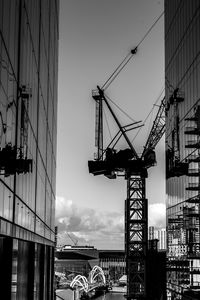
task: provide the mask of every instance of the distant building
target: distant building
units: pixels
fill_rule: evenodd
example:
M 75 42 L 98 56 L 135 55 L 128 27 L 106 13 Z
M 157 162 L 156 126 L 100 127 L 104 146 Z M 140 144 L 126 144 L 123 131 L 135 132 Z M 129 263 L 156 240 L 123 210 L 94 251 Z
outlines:
M 154 238 L 154 230 L 155 230 L 154 226 L 149 226 L 149 235 L 148 239 L 151 240 L 155 239 Z
M 15 300 L 54 299 L 54 254 L 55 228 L 54 219 L 55 209 L 56 134 L 57 126 L 57 86 L 58 64 L 58 24 L 59 0 L 0 0 L 0 273 L 1 293 L 4 300 L 15 299 Z
M 164 228 L 160 229 L 156 229 L 154 234 L 156 239 L 158 239 L 158 250 L 166 250 L 166 229 Z
M 65 245 L 57 250 L 55 256 L 55 268 L 56 272 L 64 273 L 69 280 L 79 274 L 88 277 L 90 272 L 95 265 L 97 265 L 102 268 L 106 279 L 111 281 L 116 282 L 126 273 L 125 252 L 122 250 L 98 250 L 92 246 L 77 246 Z
M 149 240 L 157 239 L 158 241 L 158 250 L 166 250 L 166 229 L 164 228 L 159 229 L 155 229 L 155 227 L 154 226 L 150 226 L 149 229 Z
M 126 274 L 126 268 L 125 255 L 125 251 L 121 250 L 99 250 L 99 265 L 102 269 L 104 272 L 106 279 L 111 281 L 116 282 L 125 274 Z
M 175 1 L 165 0 L 165 66 L 166 114 L 166 171 L 167 181 L 166 185 L 167 201 L 167 246 L 168 268 L 167 276 L 168 284 L 168 299 L 200 299 L 200 193 L 200 168 L 199 170 L 200 156 L 200 5 L 199 1 L 193 0 L 188 1 L 174 0 Z
M 88 277 L 89 273 L 95 265 L 99 265 L 99 254 L 97 249 L 91 246 L 76 246 L 66 245 L 56 251 L 55 256 L 55 271 L 58 272 L 64 273 L 67 279 L 71 280 L 72 279 L 77 275 L 82 275 L 86 277 Z

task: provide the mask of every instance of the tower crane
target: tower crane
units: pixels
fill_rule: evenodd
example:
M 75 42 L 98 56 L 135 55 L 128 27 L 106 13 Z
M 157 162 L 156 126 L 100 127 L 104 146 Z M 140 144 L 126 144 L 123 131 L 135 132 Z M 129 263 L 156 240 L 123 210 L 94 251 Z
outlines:
M 143 126 L 140 121 L 131 123 L 123 127 L 115 114 L 105 94 L 105 90 L 113 79 L 126 64 L 130 59 L 137 52 L 137 48 L 131 50 L 130 54 L 116 70 L 103 87 L 97 86 L 96 90 L 92 91 L 92 96 L 96 103 L 96 117 L 95 144 L 97 148 L 97 157 L 93 160 L 88 161 L 89 174 L 98 175 L 103 175 L 110 179 L 115 179 L 119 174 L 125 177 L 127 184 L 127 197 L 125 201 L 125 250 L 126 262 L 127 284 L 127 299 L 147 299 L 147 265 L 146 261 L 147 255 L 148 229 L 148 201 L 146 198 L 146 179 L 148 175 L 147 169 L 156 164 L 155 148 L 165 131 L 165 98 L 163 98 L 159 106 L 158 111 L 151 130 L 144 148 L 143 152 L 140 156 L 134 148 L 126 132 Z M 103 142 L 103 106 L 106 105 L 118 128 L 117 133 L 108 146 L 104 147 Z M 121 137 L 124 137 L 127 145 L 126 149 L 116 151 L 116 145 Z
M 66 232 L 71 241 L 73 242 L 74 246 L 77 246 L 78 242 L 78 239 L 76 239 L 73 237 L 67 232 Z

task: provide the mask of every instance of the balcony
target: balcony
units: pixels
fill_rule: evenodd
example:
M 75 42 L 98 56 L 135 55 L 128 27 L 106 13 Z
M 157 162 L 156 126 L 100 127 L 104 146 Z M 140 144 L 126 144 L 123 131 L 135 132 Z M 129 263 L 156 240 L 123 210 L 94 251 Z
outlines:
M 200 130 L 198 128 L 190 126 L 191 127 L 186 127 L 184 132 L 185 134 L 194 135 L 200 135 Z
M 185 121 L 193 121 L 197 122 L 198 121 L 198 117 L 196 116 L 193 116 L 186 118 Z
M 168 223 L 176 223 L 181 224 L 183 222 L 183 218 L 168 218 Z
M 189 163 L 194 162 L 200 162 L 200 155 L 196 154 L 190 154 L 192 155 L 188 156 L 188 161 Z
M 185 148 L 193 148 L 200 149 L 200 142 L 198 141 L 193 140 L 189 140 L 188 142 L 187 140 L 187 145 L 185 145 Z
M 188 169 L 188 176 L 191 176 L 196 177 L 200 176 L 200 169 L 198 168 L 194 168 L 192 169 Z
M 191 218 L 195 217 L 193 218 L 199 218 L 200 216 L 198 211 L 190 211 L 185 215 Z M 196 231 L 196 224 L 193 224 L 194 227 L 193 227 Z
M 193 197 L 186 200 L 186 202 L 191 203 L 200 203 L 200 196 L 199 195 L 194 197 Z
M 186 187 L 186 190 L 195 191 L 199 191 L 200 189 L 200 184 L 198 183 L 189 183 L 188 187 Z
M 198 251 L 200 250 L 198 248 L 200 247 L 195 247 L 197 248 L 196 250 L 195 248 L 193 253 L 188 253 L 187 258 L 192 259 L 198 259 L 196 258 L 200 259 L 200 253 Z

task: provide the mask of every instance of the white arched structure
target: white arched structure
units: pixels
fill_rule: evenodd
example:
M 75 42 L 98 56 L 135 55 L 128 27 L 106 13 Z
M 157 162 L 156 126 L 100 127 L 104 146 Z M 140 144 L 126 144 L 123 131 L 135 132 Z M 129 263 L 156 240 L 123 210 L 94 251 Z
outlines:
M 83 290 L 84 290 L 87 294 L 88 290 L 91 290 L 91 286 L 90 285 L 93 284 L 100 281 L 104 284 L 106 283 L 106 282 L 103 270 L 98 266 L 94 266 L 89 275 L 89 283 L 86 277 L 81 275 L 77 275 L 72 281 L 70 285 L 71 288 L 78 287 L 80 291 Z M 89 289 L 89 285 L 90 287 L 90 289 Z
M 103 270 L 98 266 L 96 266 L 98 265 L 94 266 L 90 273 L 89 279 L 89 283 L 91 283 L 91 284 L 97 281 L 98 277 L 99 279 L 100 277 L 105 285 L 106 282 Z
M 84 290 L 87 294 L 88 288 L 88 282 L 86 277 L 81 275 L 77 275 L 72 281 L 70 285 L 71 288 L 75 287 L 75 286 L 80 288 L 80 290 Z

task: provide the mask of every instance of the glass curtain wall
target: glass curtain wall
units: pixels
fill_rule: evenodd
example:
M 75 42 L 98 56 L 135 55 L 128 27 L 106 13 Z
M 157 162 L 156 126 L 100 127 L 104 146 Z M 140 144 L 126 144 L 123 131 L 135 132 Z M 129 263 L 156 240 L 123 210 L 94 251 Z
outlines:
M 53 299 L 53 275 L 54 253 L 55 229 L 54 225 L 55 201 L 56 140 L 57 120 L 57 88 L 58 66 L 58 24 L 59 0 L 0 0 L 0 257 L 0 278 L 4 276 L 4 259 L 7 259 L 7 273 L 4 282 L 7 286 L 7 299 Z
M 189 293 L 196 299 L 196 295 L 200 289 L 200 274 L 199 270 L 200 260 L 200 199 L 199 195 L 200 189 L 200 115 L 200 89 L 199 85 L 200 79 L 200 2 L 195 0 L 188 1 L 174 0 L 175 1 L 165 0 L 165 65 L 166 111 L 166 171 L 167 181 L 166 185 L 167 197 L 167 238 L 168 260 L 168 295 L 169 299 L 188 299 L 184 296 Z

